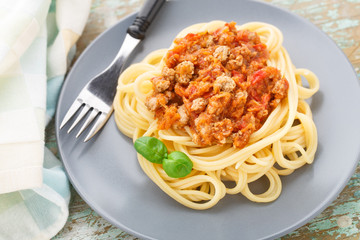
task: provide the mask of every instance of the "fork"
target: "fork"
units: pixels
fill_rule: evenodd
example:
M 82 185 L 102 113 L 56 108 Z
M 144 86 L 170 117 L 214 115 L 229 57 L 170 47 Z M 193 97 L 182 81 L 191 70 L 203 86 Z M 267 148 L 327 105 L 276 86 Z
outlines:
M 79 112 L 75 120 L 67 132 L 70 133 L 87 114 L 88 116 L 76 136 L 77 139 L 87 127 L 96 119 L 96 121 L 84 140 L 85 143 L 94 136 L 105 124 L 113 112 L 113 100 L 115 95 L 118 78 L 123 69 L 125 61 L 139 43 L 140 41 L 144 39 L 146 31 L 165 1 L 166 0 L 147 0 L 142 7 L 132 25 L 128 27 L 124 41 L 119 51 L 114 59 L 108 67 L 88 82 L 79 94 L 65 115 L 60 125 L 61 130 L 67 122 L 74 117 L 77 112 Z

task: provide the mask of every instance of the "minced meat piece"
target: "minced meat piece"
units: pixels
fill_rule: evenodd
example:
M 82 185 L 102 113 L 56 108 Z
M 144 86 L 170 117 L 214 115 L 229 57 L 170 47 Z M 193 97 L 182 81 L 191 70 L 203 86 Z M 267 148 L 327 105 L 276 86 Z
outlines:
M 204 110 L 206 106 L 208 101 L 206 99 L 202 98 L 198 98 L 194 100 L 193 101 L 191 106 L 191 110 L 195 112 L 200 112 L 204 111 Z
M 230 53 L 230 48 L 227 46 L 220 46 L 216 48 L 213 54 L 214 57 L 218 59 L 219 59 L 220 62 L 225 62 L 227 60 Z
M 272 94 L 273 93 L 275 94 L 275 98 L 284 98 L 287 94 L 287 90 L 288 92 L 289 85 L 286 79 L 283 78 L 278 81 L 276 81 L 275 85 L 272 90 Z
M 186 125 L 188 123 L 189 119 L 189 118 L 188 114 L 184 105 L 181 106 L 177 109 L 179 110 L 177 110 L 180 116 L 179 123 L 182 125 Z
M 153 84 L 153 88 L 154 86 L 155 91 L 160 93 L 163 92 L 169 88 L 171 84 L 170 81 L 165 79 L 166 78 L 160 77 L 155 77 L 151 79 L 151 80 Z
M 162 73 L 161 71 L 163 77 L 167 80 L 171 82 L 173 82 L 175 78 L 175 70 L 171 68 L 169 68 L 165 66 L 164 68 L 163 66 Z
M 165 107 L 169 100 L 164 94 L 156 94 L 154 97 L 154 95 L 147 98 L 145 105 L 150 111 L 154 111 L 160 108 L 161 107 Z
M 214 83 L 214 91 L 217 92 L 220 90 L 220 91 L 229 92 L 233 91 L 236 86 L 236 84 L 232 78 L 224 75 L 217 77 L 215 82 Z
M 215 122 L 212 128 L 214 138 L 222 144 L 225 144 L 226 142 L 227 137 L 229 137 L 232 133 L 233 129 L 233 125 L 230 119 L 224 118 L 226 119 L 220 120 L 222 121 Z
M 213 114 L 218 115 L 225 111 L 226 109 L 226 108 L 230 102 L 231 98 L 231 94 L 227 92 L 222 92 L 220 93 L 215 95 L 209 99 L 209 103 L 206 110 L 209 114 Z
M 188 84 L 194 73 L 194 65 L 192 62 L 188 61 L 184 61 L 177 65 L 175 69 L 175 80 L 181 84 Z
M 237 55 L 235 59 L 232 59 L 227 62 L 226 67 L 227 69 L 232 70 L 236 70 L 240 69 L 243 64 L 243 56 L 241 55 Z

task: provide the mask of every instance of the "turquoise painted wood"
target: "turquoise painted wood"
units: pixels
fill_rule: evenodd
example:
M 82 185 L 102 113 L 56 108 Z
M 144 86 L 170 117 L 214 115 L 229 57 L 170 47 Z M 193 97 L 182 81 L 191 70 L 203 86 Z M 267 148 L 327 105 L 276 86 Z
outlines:
M 334 0 L 266 0 L 270 3 L 289 10 L 308 19 L 329 35 L 346 54 L 360 79 L 360 0 L 346 0 L 342 1 Z M 293 232 L 281 238 L 283 240 L 293 239 L 297 240 L 304 239 L 360 239 L 360 164 L 345 188 L 334 202 L 318 216 L 307 224 Z M 54 240 L 65 239 L 79 240 L 84 239 L 110 239 L 131 240 L 136 238 L 110 224 L 91 209 L 72 188 L 72 197 L 70 207 L 70 215 L 64 229 L 53 238 Z M 120 19 L 138 9 L 144 0 L 93 0 L 90 16 L 84 32 L 77 45 L 77 57 L 92 40 L 102 32 L 113 25 Z M 54 126 L 52 122 L 47 129 L 46 140 L 48 147 L 56 153 L 57 149 L 54 134 Z

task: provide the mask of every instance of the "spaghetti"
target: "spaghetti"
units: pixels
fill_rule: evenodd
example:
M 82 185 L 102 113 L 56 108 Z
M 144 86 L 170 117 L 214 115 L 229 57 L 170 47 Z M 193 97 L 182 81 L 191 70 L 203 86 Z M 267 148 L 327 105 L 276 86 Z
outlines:
M 152 109 L 149 105 L 149 99 L 164 91 L 161 84 L 157 90 L 155 81 L 165 75 L 163 69 L 169 66 L 169 53 L 176 47 L 176 43 L 193 33 L 215 33 L 221 29 L 235 27 L 234 23 L 228 24 L 222 21 L 215 21 L 207 23 L 195 24 L 185 29 L 178 34 L 175 41 L 168 50 L 163 49 L 152 52 L 140 63 L 133 64 L 120 75 L 114 103 L 115 121 L 120 131 L 134 140 L 142 136 L 152 136 L 162 140 L 170 151 L 180 151 L 186 153 L 193 162 L 193 169 L 190 174 L 183 178 L 172 178 L 167 175 L 160 164 L 151 163 L 138 154 L 138 160 L 141 167 L 151 180 L 157 184 L 168 195 L 185 206 L 195 209 L 209 209 L 227 194 L 236 194 L 240 193 L 250 200 L 256 202 L 270 202 L 279 197 L 282 187 L 280 176 L 290 174 L 296 169 L 306 164 L 312 164 L 317 147 L 317 133 L 309 105 L 305 100 L 311 97 L 319 88 L 319 82 L 315 74 L 308 70 L 295 68 L 286 50 L 282 45 L 283 35 L 277 28 L 269 24 L 258 22 L 252 22 L 236 27 L 238 31 L 244 30 L 256 33 L 260 40 L 262 45 L 266 46 L 269 54 L 263 66 L 257 67 L 252 73 L 264 67 L 272 70 L 277 68 L 284 77 L 278 79 L 286 88 L 287 94 L 282 96 L 272 107 L 267 106 L 266 118 L 257 121 L 256 129 L 240 144 L 235 144 L 236 140 L 231 132 L 223 138 L 211 137 L 211 141 L 206 141 L 203 134 L 200 141 L 195 128 L 185 124 L 179 126 L 179 120 L 178 116 L 168 127 L 162 120 L 165 115 L 154 114 L 156 107 Z M 264 176 L 269 179 L 269 187 L 264 193 L 254 194 L 248 185 Z M 219 88 L 221 92 L 237 90 L 231 81 L 224 89 Z M 181 79 L 183 85 L 189 84 L 188 79 Z M 303 85 L 304 78 L 308 82 L 309 88 Z M 244 132 L 245 124 L 243 128 L 239 127 L 236 131 Z M 220 62 L 222 52 L 218 52 L 217 56 Z M 235 186 L 229 187 L 228 181 L 233 182 Z M 261 48 L 256 56 L 261 55 Z M 187 99 L 183 98 L 184 106 Z M 178 106 L 180 100 L 173 106 Z M 179 107 L 174 108 L 179 112 Z

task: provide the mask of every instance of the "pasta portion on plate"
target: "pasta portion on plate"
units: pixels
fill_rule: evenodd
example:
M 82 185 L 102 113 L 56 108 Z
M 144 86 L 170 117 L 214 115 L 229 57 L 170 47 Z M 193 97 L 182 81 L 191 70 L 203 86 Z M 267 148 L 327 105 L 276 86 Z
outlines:
M 139 164 L 148 177 L 172 198 L 187 207 L 195 209 L 207 209 L 213 207 L 227 194 L 241 194 L 250 200 L 256 202 L 271 202 L 278 198 L 282 189 L 281 176 L 290 174 L 296 169 L 313 162 L 317 146 L 317 133 L 309 104 L 305 101 L 319 90 L 319 80 L 311 70 L 295 68 L 286 50 L 282 45 L 283 37 L 281 31 L 272 25 L 260 22 L 252 22 L 241 25 L 219 21 L 191 25 L 178 34 L 169 49 L 162 49 L 152 52 L 140 63 L 133 64 L 120 75 L 114 103 L 115 119 L 120 131 L 134 140 L 144 136 L 156 137 L 164 143 L 169 151 L 179 151 L 185 153 L 193 163 L 192 171 L 186 177 L 174 178 L 168 176 L 161 165 L 147 161 L 142 155 L 138 154 Z M 268 179 L 269 185 L 266 191 L 260 194 L 254 194 L 249 185 L 264 176 Z

